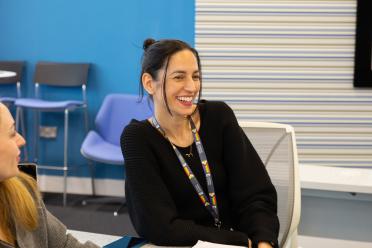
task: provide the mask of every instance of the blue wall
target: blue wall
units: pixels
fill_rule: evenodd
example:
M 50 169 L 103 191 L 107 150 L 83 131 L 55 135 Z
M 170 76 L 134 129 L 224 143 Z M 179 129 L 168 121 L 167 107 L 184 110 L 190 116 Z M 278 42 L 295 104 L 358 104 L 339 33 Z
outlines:
M 137 94 L 140 65 L 140 60 L 142 53 L 142 43 L 145 38 L 152 37 L 156 39 L 165 38 L 176 38 L 184 40 L 193 45 L 194 41 L 194 1 L 186 0 L 159 0 L 155 1 L 147 0 L 122 1 L 118 0 L 107 1 L 97 0 L 38 0 L 28 1 L 14 0 L 10 1 L 0 0 L 0 22 L 1 26 L 0 47 L 0 60 L 22 60 L 26 61 L 23 91 L 26 96 L 33 96 L 33 88 L 32 79 L 35 63 L 40 60 L 75 62 L 90 62 L 91 66 L 88 84 L 88 99 L 91 128 L 93 127 L 94 117 L 105 95 L 115 92 Z M 61 165 L 63 160 L 62 139 L 63 135 L 62 128 L 63 118 L 62 114 L 49 113 L 42 116 L 43 125 L 58 125 L 59 131 L 57 140 L 43 140 L 41 146 L 40 163 Z M 71 144 L 69 154 L 71 164 L 76 168 L 71 174 L 79 176 L 87 176 L 88 172 L 84 158 L 79 154 L 80 146 L 85 134 L 81 119 L 83 114 L 77 112 L 72 115 L 70 132 Z M 97 177 L 114 178 L 124 178 L 123 168 L 112 166 L 97 165 Z M 27 113 L 28 131 L 27 140 L 31 142 L 32 115 Z M 51 89 L 44 89 L 43 94 L 48 97 L 54 97 L 55 91 Z M 80 97 L 74 90 L 63 92 L 64 96 Z M 2 90 L 2 95 L 7 94 L 7 88 Z M 28 148 L 32 150 L 30 143 Z

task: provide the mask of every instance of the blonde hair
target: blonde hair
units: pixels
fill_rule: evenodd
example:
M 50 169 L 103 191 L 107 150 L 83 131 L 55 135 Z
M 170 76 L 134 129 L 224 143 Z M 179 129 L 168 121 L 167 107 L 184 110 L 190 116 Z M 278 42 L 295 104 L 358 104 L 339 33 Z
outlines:
M 40 194 L 37 188 L 36 181 L 30 176 L 22 172 L 20 172 L 18 176 L 17 176 L 0 181 L 0 227 L 7 239 L 13 243 L 16 239 L 15 235 L 12 231 L 14 230 L 13 225 L 15 222 L 23 228 L 30 231 L 34 230 L 38 225 L 38 203 L 40 200 Z M 0 124 L 1 122 L 1 110 L 2 104 L 0 104 Z
M 12 231 L 13 223 L 17 222 L 21 227 L 29 231 L 34 230 L 38 225 L 38 211 L 37 207 L 40 196 L 37 186 L 36 181 L 31 177 L 22 172 L 20 172 L 19 176 L 10 178 L 0 182 L 0 217 L 1 221 L 0 224 L 8 240 L 15 241 L 15 235 Z

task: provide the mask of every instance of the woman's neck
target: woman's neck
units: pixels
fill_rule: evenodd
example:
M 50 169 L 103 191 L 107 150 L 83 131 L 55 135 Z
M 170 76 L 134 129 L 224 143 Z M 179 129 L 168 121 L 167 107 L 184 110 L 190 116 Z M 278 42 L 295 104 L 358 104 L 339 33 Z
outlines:
M 155 117 L 159 123 L 161 127 L 168 137 L 174 137 L 179 135 L 180 134 L 190 131 L 190 127 L 188 117 L 186 116 L 180 116 L 172 115 L 168 112 L 165 113 L 160 111 L 155 111 Z
M 193 143 L 193 139 L 189 120 L 189 116 L 181 116 L 171 115 L 167 110 L 166 112 L 162 111 L 157 111 L 155 108 L 155 116 L 165 134 L 170 141 L 175 144 L 183 147 L 188 146 Z M 191 117 L 195 120 L 195 114 Z

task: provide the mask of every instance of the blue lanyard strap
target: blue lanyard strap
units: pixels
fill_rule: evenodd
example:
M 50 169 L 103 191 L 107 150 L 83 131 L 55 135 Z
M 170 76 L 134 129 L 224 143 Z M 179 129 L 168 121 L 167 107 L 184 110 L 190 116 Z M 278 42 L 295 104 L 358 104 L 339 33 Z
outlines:
M 190 116 L 189 119 L 193 137 L 199 156 L 204 172 L 206 178 L 208 193 L 208 197 L 204 192 L 199 182 L 195 176 L 191 169 L 177 148 L 169 139 L 165 134 L 164 130 L 161 127 L 155 116 L 151 117 L 151 121 L 153 125 L 170 143 L 175 152 L 186 175 L 189 179 L 192 185 L 199 197 L 201 201 L 213 217 L 215 222 L 215 226 L 219 228 L 221 227 L 221 221 L 219 220 L 219 216 L 215 191 L 212 177 L 210 169 L 204 149 L 201 140 L 194 123 Z

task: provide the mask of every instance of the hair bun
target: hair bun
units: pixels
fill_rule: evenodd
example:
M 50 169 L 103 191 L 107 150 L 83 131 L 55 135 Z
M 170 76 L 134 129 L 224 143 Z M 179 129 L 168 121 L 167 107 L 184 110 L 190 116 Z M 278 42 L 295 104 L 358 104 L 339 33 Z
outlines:
M 146 50 L 153 44 L 156 42 L 155 40 L 151 38 L 147 38 L 144 42 L 143 45 L 143 49 Z

